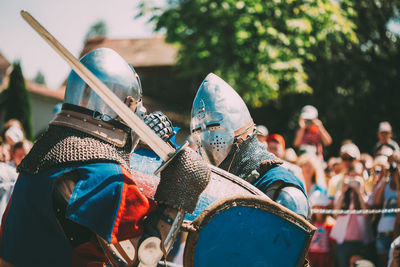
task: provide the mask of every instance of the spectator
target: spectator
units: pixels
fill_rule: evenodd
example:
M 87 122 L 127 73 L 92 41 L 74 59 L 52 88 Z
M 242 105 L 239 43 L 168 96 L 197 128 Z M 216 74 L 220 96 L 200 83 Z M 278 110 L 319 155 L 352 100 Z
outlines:
M 358 250 L 353 250 L 352 255 L 350 258 L 349 262 L 349 266 L 352 267 L 360 266 L 369 267 L 375 267 L 375 265 L 373 263 L 366 259 L 367 254 L 369 256 L 370 256 L 366 250 L 362 249 L 356 249 Z
M 10 158 L 10 152 L 8 148 L 9 147 L 4 144 L 1 144 L 0 147 L 0 162 L 5 162 L 3 163 L 9 162 Z
M 53 108 L 53 118 L 57 116 L 56 115 L 60 113 L 62 109 L 62 104 L 64 103 L 57 103 Z
M 377 185 L 382 179 L 382 178 L 387 176 L 388 174 L 389 167 L 388 158 L 385 156 L 379 155 L 374 158 L 373 164 L 371 170 L 370 177 L 366 180 L 365 187 L 366 192 L 370 194 L 370 197 L 369 204 L 372 208 L 374 205 L 373 201 L 374 201 Z
M 1 160 L 4 162 L 9 162 L 10 158 L 10 151 L 12 146 L 16 143 L 24 139 L 25 137 L 24 131 L 22 125 L 19 121 L 15 119 L 11 119 L 6 122 L 3 126 L 1 132 L 1 136 L 3 140 L 2 147 Z
M 379 124 L 378 131 L 377 135 L 379 140 L 374 147 L 373 152 L 374 156 L 378 150 L 385 146 L 389 147 L 394 151 L 400 151 L 399 145 L 392 138 L 392 128 L 389 122 L 385 121 L 384 121 Z
M 327 183 L 328 184 L 331 178 L 341 173 L 342 169 L 342 165 L 341 158 L 337 157 L 331 157 L 327 162 L 325 170 L 326 181 Z
M 333 266 L 334 250 L 334 240 L 330 239 L 329 235 L 335 222 L 334 219 L 326 214 L 314 213 L 311 218 L 311 222 L 317 229 L 313 236 L 308 254 L 308 258 L 312 267 L 329 267 Z M 311 194 L 309 200 L 313 209 L 325 209 L 329 204 L 329 199 L 320 191 L 316 191 Z
M 285 149 L 285 142 L 284 137 L 278 134 L 277 134 L 268 135 L 268 136 L 266 140 L 268 145 L 268 151 L 272 153 L 276 156 L 282 159 L 284 157 Z
M 322 193 L 326 194 L 326 189 L 327 189 L 325 177 L 320 161 L 315 155 L 309 154 L 302 154 L 298 159 L 297 165 L 302 168 L 302 173 L 304 178 L 306 191 L 309 197 L 313 192 L 317 191 L 321 191 Z
M 21 135 L 19 132 L 11 131 L 10 133 L 12 136 L 17 138 L 19 140 L 12 140 L 14 143 L 21 140 L 25 138 L 25 135 L 24 130 L 22 125 L 18 120 L 14 119 L 11 119 L 4 123 L 1 133 L 3 139 L 6 144 L 7 142 L 6 133 L 11 127 L 15 127 L 20 129 L 22 132 L 22 138 Z M 16 136 L 14 135 L 12 134 L 16 134 Z
M 283 159 L 291 163 L 295 164 L 297 162 L 297 158 L 298 158 L 296 153 L 293 148 L 287 148 L 285 151 Z
M 257 125 L 256 128 L 256 132 L 258 140 L 262 143 L 265 143 L 266 145 L 267 141 L 268 133 L 269 133 L 267 128 L 263 125 Z
M 343 182 L 344 176 L 348 174 L 350 167 L 351 166 L 360 159 L 360 152 L 357 146 L 353 143 L 350 143 L 346 142 L 348 143 L 343 144 L 340 149 L 340 157 L 342 162 L 341 165 L 341 173 L 331 178 L 328 184 L 327 195 L 332 199 L 333 199 L 338 191 L 340 191 Z
M 371 171 L 374 161 L 373 157 L 367 153 L 361 153 L 360 156 L 360 161 L 363 165 L 363 176 L 366 181 L 370 176 L 371 174 Z
M 374 263 L 371 262 L 371 261 L 361 258 L 362 259 L 358 259 L 353 263 L 354 262 L 350 262 L 350 267 L 375 267 Z
M 400 267 L 400 236 L 398 236 L 391 244 L 390 248 L 388 264 L 387 267 Z
M 283 161 L 283 163 L 281 166 L 292 172 L 304 185 L 304 180 L 302 172 L 300 167 L 283 159 L 283 158 L 285 154 L 285 141 L 283 137 L 281 135 L 277 134 L 272 134 L 267 137 L 267 150 L 272 153 Z
M 376 184 L 376 189 L 374 193 L 374 198 L 373 203 L 376 208 L 383 208 L 385 209 L 396 208 L 397 204 L 397 198 L 396 181 L 393 176 L 389 166 L 389 162 L 386 157 L 387 156 L 378 156 L 376 161 L 381 160 L 386 160 L 385 164 L 382 164 L 382 173 L 377 177 Z M 392 242 L 395 236 L 394 235 L 395 220 L 396 218 L 394 213 L 383 213 L 380 218 L 378 224 L 377 228 L 376 247 L 378 255 L 379 261 L 379 266 L 385 266 L 387 265 L 389 249 Z
M 396 183 L 396 190 L 398 194 L 397 203 L 397 208 L 400 208 L 400 199 L 399 195 L 400 191 L 400 151 L 396 151 L 396 153 L 395 151 L 390 159 L 389 157 L 389 161 L 393 163 L 391 163 L 392 171 L 392 176 Z M 394 236 L 400 236 L 400 213 L 396 213 Z M 400 267 L 400 261 L 399 263 L 399 267 Z
M 11 161 L 7 162 L 9 163 L 0 162 L 0 222 L 6 207 L 11 195 L 18 175 L 17 176 L 16 168 L 22 160 L 28 153 L 32 145 L 29 141 L 23 140 L 16 143 L 11 147 L 10 155 Z M 12 129 L 14 127 L 8 129 Z
M 336 261 L 338 267 L 347 267 L 353 251 L 360 250 L 372 240 L 371 229 L 370 223 L 367 215 L 355 214 L 347 214 L 345 215 L 338 215 L 336 219 L 336 223 L 332 230 L 331 235 L 336 241 Z M 343 180 L 343 184 L 340 191 L 336 193 L 334 207 L 335 209 L 352 210 L 366 209 L 366 202 L 363 188 L 364 182 L 363 178 L 359 174 L 356 165 L 352 165 L 349 169 L 348 173 Z
M 322 123 L 318 118 L 318 111 L 315 107 L 310 105 L 307 105 L 302 108 L 299 120 L 299 128 L 296 133 L 293 145 L 301 150 L 301 147 L 305 145 L 310 145 L 316 148 L 316 153 L 320 159 L 323 159 L 323 153 L 322 142 L 326 147 L 332 143 L 332 139 L 331 137 L 324 127 Z
M 18 142 L 13 145 L 10 152 L 11 160 L 8 164 L 13 167 L 16 168 L 27 154 L 28 154 L 32 146 L 32 143 L 27 140 L 23 140 Z
M 0 162 L 0 223 L 4 212 L 6 208 L 15 184 L 18 175 L 15 168 L 14 168 L 3 162 Z

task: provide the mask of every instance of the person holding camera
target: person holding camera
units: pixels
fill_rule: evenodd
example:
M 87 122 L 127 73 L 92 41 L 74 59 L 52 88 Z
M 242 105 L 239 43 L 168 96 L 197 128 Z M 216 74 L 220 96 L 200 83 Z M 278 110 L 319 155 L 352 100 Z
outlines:
M 380 155 L 375 158 L 375 162 L 384 161 L 384 165 L 381 164 L 382 168 L 379 175 L 380 179 L 377 181 L 373 205 L 377 208 L 389 209 L 397 207 L 397 182 L 398 178 L 396 166 L 392 156 L 386 157 L 388 156 Z M 383 213 L 379 220 L 377 228 L 376 247 L 379 260 L 380 266 L 387 266 L 388 254 L 390 249 L 390 245 L 395 237 L 396 237 L 394 233 L 395 227 L 396 213 Z
M 299 129 L 297 130 L 293 145 L 301 150 L 305 149 L 309 152 L 312 149 L 321 160 L 323 159 L 323 149 L 322 145 L 329 146 L 332 142 L 332 138 L 323 125 L 323 124 L 318 118 L 318 111 L 313 105 L 307 105 L 302 108 L 299 120 Z
M 393 135 L 392 132 L 392 128 L 391 124 L 387 121 L 384 121 L 379 123 L 377 135 L 378 139 L 378 141 L 375 145 L 373 149 L 373 154 L 375 155 L 379 154 L 377 152 L 381 149 L 385 147 L 387 147 L 393 150 L 394 151 L 400 151 L 400 148 L 397 142 L 392 139 Z
M 356 214 L 345 214 L 336 216 L 336 223 L 332 230 L 331 235 L 336 241 L 336 261 L 338 267 L 347 267 L 351 256 L 354 251 L 363 249 L 372 240 L 371 227 L 369 220 L 368 215 Z M 348 173 L 344 178 L 342 183 L 341 190 L 337 192 L 334 205 L 334 209 L 351 210 L 355 210 L 366 209 L 366 202 L 364 188 L 364 180 L 361 175 L 362 170 L 362 166 L 360 162 L 355 162 L 350 168 Z

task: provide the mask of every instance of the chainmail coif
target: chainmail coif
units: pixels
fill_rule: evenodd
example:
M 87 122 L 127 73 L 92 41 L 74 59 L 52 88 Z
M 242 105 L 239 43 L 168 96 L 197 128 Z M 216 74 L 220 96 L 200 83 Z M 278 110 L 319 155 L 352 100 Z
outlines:
M 256 171 L 261 177 L 270 169 L 278 165 L 282 164 L 282 161 L 273 154 L 267 151 L 264 145 L 260 143 L 255 134 L 243 142 L 239 144 L 233 146 L 227 157 L 224 160 L 218 167 L 219 167 L 229 172 L 246 180 L 250 177 L 253 171 Z
M 130 171 L 129 162 L 129 158 L 131 146 L 131 142 L 129 137 L 125 148 L 118 148 L 102 140 L 90 135 L 68 127 L 54 126 L 50 126 L 46 132 L 38 139 L 31 150 L 18 167 L 18 172 L 33 174 L 37 174 L 57 166 L 67 166 L 75 164 L 79 164 L 101 162 L 115 162 L 120 164 Z

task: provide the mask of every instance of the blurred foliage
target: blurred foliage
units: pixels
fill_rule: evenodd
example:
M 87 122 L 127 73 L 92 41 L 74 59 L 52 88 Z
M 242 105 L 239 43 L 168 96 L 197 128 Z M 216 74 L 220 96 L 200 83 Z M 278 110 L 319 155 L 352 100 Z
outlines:
M 314 50 L 330 55 L 333 48 L 349 43 L 357 43 L 357 38 L 354 32 L 355 24 L 349 19 L 356 14 L 348 1 L 348 9 L 341 9 L 339 5 L 329 0 L 304 0 L 290 1 L 276 0 L 272 1 L 256 0 L 226 0 L 222 1 L 200 0 L 177 0 L 169 1 L 167 6 L 157 6 L 148 1 L 142 1 L 141 8 L 141 15 L 151 11 L 153 15 L 151 20 L 155 22 L 156 30 L 166 30 L 167 42 L 177 42 L 180 46 L 178 67 L 188 76 L 204 76 L 209 72 L 215 72 L 235 88 L 249 104 L 256 107 L 261 106 L 272 99 L 276 99 L 282 94 L 293 92 L 312 92 L 304 66 L 306 61 L 316 61 Z
M 45 85 L 46 83 L 45 77 L 43 73 L 40 71 L 39 70 L 33 80 L 34 82 L 38 84 Z
M 180 45 L 179 61 L 178 66 L 185 75 L 195 77 L 205 77 L 208 72 L 215 72 L 234 87 L 251 107 L 251 112 L 256 123 L 266 125 L 272 133 L 282 133 L 288 144 L 292 142 L 297 125 L 300 108 L 308 103 L 317 107 L 322 121 L 332 136 L 334 143 L 327 151 L 329 155 L 337 155 L 340 144 L 345 139 L 351 139 L 364 151 L 369 152 L 377 139 L 376 134 L 379 121 L 387 120 L 392 123 L 395 137 L 400 135 L 400 116 L 396 115 L 400 98 L 400 34 L 389 29 L 400 29 L 400 0 L 360 0 L 356 1 L 344 0 L 271 0 L 225 0 L 221 1 L 199 0 L 169 0 L 166 5 L 155 5 L 148 1 L 141 1 L 140 15 L 150 13 L 157 30 L 164 31 L 168 41 Z
M 98 36 L 104 37 L 106 36 L 108 31 L 107 28 L 106 22 L 103 20 L 99 20 L 99 21 L 93 24 L 89 29 L 85 36 L 85 40 L 95 37 L 100 37 Z
M 262 108 L 253 110 L 256 122 L 267 124 L 272 132 L 280 132 L 284 134 L 286 139 L 292 141 L 297 127 L 297 120 L 301 107 L 306 104 L 313 104 L 318 108 L 321 119 L 332 136 L 334 142 L 328 150 L 328 155 L 337 155 L 342 141 L 346 139 L 351 139 L 360 147 L 361 151 L 371 153 L 372 147 L 377 141 L 377 129 L 380 121 L 388 120 L 392 124 L 395 139 L 399 140 L 400 132 L 400 116 L 398 116 L 398 102 L 400 98 L 400 51 L 399 32 L 391 32 L 388 27 L 388 22 L 399 21 L 400 1 L 354 1 L 351 8 L 356 15 L 351 18 L 356 27 L 355 33 L 359 43 L 348 43 L 344 46 L 333 48 L 328 55 L 317 48 L 312 52 L 316 57 L 315 61 L 306 61 L 304 68 L 309 77 L 309 85 L 314 89 L 313 94 L 307 96 L 296 94 L 286 95 Z M 343 3 L 342 8 L 345 9 L 349 7 Z
M 4 101 L 5 109 L 5 121 L 12 119 L 16 119 L 20 121 L 22 125 L 26 135 L 27 139 L 32 139 L 33 129 L 32 116 L 31 105 L 31 101 L 30 96 L 27 90 L 24 78 L 21 67 L 20 62 L 17 61 L 13 63 L 13 69 L 10 75 L 8 88 L 1 93 L 5 95 L 4 96 L 6 101 Z

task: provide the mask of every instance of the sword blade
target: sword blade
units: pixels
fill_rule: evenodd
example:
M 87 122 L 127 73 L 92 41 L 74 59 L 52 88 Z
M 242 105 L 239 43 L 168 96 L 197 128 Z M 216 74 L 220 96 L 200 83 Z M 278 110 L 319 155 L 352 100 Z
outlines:
M 162 160 L 167 161 L 174 153 L 176 151 L 159 137 L 133 112 L 101 81 L 77 59 L 41 25 L 38 21 L 25 10 L 21 10 L 21 15 L 26 22 L 56 51 L 85 82 L 89 85 L 91 89 L 95 91 L 104 102 L 117 113 L 120 118 L 133 130 L 138 134 L 138 135 Z

